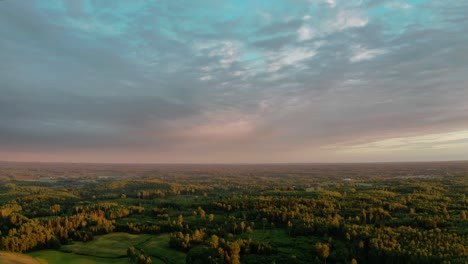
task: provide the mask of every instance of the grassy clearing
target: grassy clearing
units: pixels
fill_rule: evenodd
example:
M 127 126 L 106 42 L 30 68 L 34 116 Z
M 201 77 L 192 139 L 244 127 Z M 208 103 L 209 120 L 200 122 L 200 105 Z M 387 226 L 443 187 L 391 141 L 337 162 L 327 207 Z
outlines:
M 181 264 L 185 263 L 186 254 L 175 250 L 169 247 L 169 238 L 170 238 L 169 234 L 164 234 L 162 235 L 154 236 L 149 240 L 137 246 L 139 248 L 144 250 L 148 255 L 156 257 L 168 263 L 175 264 Z
M 5 264 L 38 264 L 39 262 L 31 257 L 26 255 L 14 253 L 4 252 L 0 252 L 0 263 Z
M 120 258 L 116 259 L 106 258 L 101 258 L 89 256 L 85 256 L 79 255 L 72 253 L 66 253 L 58 251 L 52 250 L 43 250 L 29 253 L 28 255 L 34 258 L 36 262 L 32 262 L 30 263 L 49 264 L 61 264 L 65 263 L 70 264 L 102 264 L 106 263 L 121 264 L 128 264 L 127 258 Z M 23 263 L 27 264 L 26 262 Z
M 110 258 L 125 257 L 128 247 L 133 246 L 140 244 L 155 236 L 145 234 L 137 235 L 125 233 L 118 233 L 112 233 L 105 235 L 99 236 L 95 236 L 93 241 L 85 242 L 74 242 L 73 244 L 67 245 L 62 246 L 60 250 L 64 252 L 70 252 L 78 254 L 98 257 L 105 258 Z
M 250 238 L 254 241 L 267 243 L 271 245 L 278 250 L 278 254 L 274 255 L 283 261 L 287 260 L 291 260 L 293 256 L 299 261 L 306 261 L 310 260 L 311 254 L 315 243 L 319 242 L 323 242 L 321 238 L 312 236 L 307 236 L 290 237 L 284 229 L 280 229 L 258 230 L 258 229 L 244 237 L 246 238 Z M 250 256 L 246 256 L 247 258 Z
M 152 256 L 153 260 L 159 259 L 167 263 L 181 264 L 185 263 L 185 253 L 174 250 L 169 247 L 169 234 L 155 235 L 144 234 L 114 233 L 104 235 L 95 237 L 93 241 L 87 242 L 75 242 L 70 245 L 66 245 L 62 246 L 61 251 L 52 256 L 46 255 L 48 263 L 67 263 L 66 258 L 73 258 L 78 257 L 85 258 L 90 257 L 90 259 L 97 262 L 89 262 L 92 263 L 114 263 L 114 261 L 121 261 L 121 257 L 125 258 L 128 247 L 133 246 L 144 251 L 146 255 Z M 61 258 L 65 258 L 64 262 L 60 262 Z M 57 256 L 57 261 L 52 257 Z M 76 263 L 88 263 L 86 262 L 73 262 Z
M 264 230 L 260 229 L 262 228 L 261 226 L 256 229 L 255 229 L 250 233 L 245 233 L 243 234 L 248 236 L 246 237 L 252 238 L 252 240 L 256 241 L 271 242 L 271 241 L 288 239 L 290 238 L 287 234 L 284 229 L 268 229 Z

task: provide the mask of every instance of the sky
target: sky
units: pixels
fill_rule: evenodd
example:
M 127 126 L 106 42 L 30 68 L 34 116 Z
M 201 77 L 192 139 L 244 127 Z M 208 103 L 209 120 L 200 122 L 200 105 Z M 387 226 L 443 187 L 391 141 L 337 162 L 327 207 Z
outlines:
M 35 1 L 1 0 L 0 5 L 0 160 L 23 161 L 159 163 L 232 163 L 351 162 L 468 160 L 468 1 L 448 0 L 359 0 L 213 0 L 169 1 L 39 0 Z

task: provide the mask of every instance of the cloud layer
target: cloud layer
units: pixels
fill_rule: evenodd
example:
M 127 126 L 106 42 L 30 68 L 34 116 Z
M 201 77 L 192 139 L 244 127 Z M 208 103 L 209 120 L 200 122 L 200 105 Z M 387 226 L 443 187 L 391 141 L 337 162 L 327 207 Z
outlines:
M 468 4 L 463 1 L 373 1 L 305 0 L 293 1 L 149 1 L 6 1 L 0 3 L 0 160 L 19 160 L 122 162 L 298 162 L 468 159 L 468 152 L 458 144 L 467 145 L 468 112 Z M 436 135 L 437 141 L 423 140 Z

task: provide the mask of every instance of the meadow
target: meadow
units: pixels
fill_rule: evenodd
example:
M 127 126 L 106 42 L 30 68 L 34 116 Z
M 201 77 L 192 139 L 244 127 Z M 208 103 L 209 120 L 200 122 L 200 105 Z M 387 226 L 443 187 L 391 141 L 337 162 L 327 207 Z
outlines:
M 102 258 L 90 256 L 85 256 L 72 253 L 67 253 L 59 251 L 53 250 L 43 250 L 39 251 L 35 251 L 27 254 L 34 258 L 38 263 L 43 264 L 65 264 L 63 263 L 71 264 L 100 264 L 109 263 L 124 264 L 128 264 L 127 258 Z

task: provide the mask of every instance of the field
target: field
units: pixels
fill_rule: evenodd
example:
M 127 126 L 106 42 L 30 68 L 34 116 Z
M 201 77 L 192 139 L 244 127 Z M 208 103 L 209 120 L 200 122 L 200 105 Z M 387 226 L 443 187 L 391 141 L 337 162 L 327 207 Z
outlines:
M 38 264 L 38 262 L 34 259 L 29 256 L 21 254 L 11 253 L 4 252 L 0 252 L 0 263 L 5 264 Z
M 169 234 L 164 234 L 162 235 L 154 236 L 150 239 L 137 246 L 144 250 L 148 254 L 166 262 L 167 263 L 177 264 L 181 264 L 185 263 L 185 253 L 180 252 L 170 248 L 169 245 Z
M 168 263 L 185 263 L 185 254 L 172 249 L 168 247 L 169 235 L 156 235 L 141 234 L 137 235 L 119 232 L 98 236 L 91 241 L 87 242 L 74 242 L 73 244 L 61 246 L 60 251 L 54 250 L 45 250 L 32 252 L 28 254 L 41 264 L 70 263 L 74 264 L 89 263 L 128 263 L 128 259 L 126 255 L 127 249 L 131 246 L 142 250 L 154 260 L 158 259 L 159 262 Z M 38 263 L 36 262 L 16 262 L 19 263 Z
M 62 263 L 71 264 L 102 264 L 106 263 L 121 264 L 128 264 L 127 258 L 112 259 L 110 258 L 102 258 L 90 256 L 85 256 L 79 255 L 72 253 L 67 253 L 54 250 L 44 250 L 40 251 L 37 251 L 27 254 L 32 257 L 38 261 L 34 263 L 45 264 L 64 264 Z
M 92 241 L 86 242 L 74 242 L 73 244 L 67 245 L 62 246 L 60 250 L 64 252 L 70 252 L 81 255 L 91 256 L 103 258 L 122 258 L 126 257 L 127 249 L 131 246 L 137 246 L 154 237 L 151 235 L 143 234 L 139 235 L 135 235 L 126 233 L 122 233 L 118 232 L 100 236 L 96 236 Z

